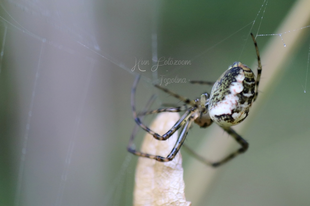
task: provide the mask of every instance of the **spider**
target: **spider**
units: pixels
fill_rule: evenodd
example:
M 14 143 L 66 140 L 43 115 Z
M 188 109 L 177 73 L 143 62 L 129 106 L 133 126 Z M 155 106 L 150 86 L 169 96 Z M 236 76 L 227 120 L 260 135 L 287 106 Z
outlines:
M 135 107 L 135 97 L 136 89 L 140 76 L 137 76 L 132 88 L 131 101 L 133 116 L 137 125 L 150 134 L 157 140 L 166 140 L 174 134 L 177 130 L 181 128 L 181 132 L 173 148 L 167 157 L 144 153 L 136 150 L 132 147 L 135 134 L 132 134 L 127 150 L 131 153 L 138 156 L 153 159 L 162 162 L 172 161 L 179 151 L 186 138 L 189 129 L 194 121 L 202 128 L 206 128 L 214 122 L 230 135 L 241 147 L 237 150 L 218 162 L 210 162 L 195 154 L 203 162 L 213 167 L 217 167 L 229 161 L 238 155 L 246 152 L 249 146 L 246 140 L 245 140 L 230 127 L 243 121 L 248 115 L 253 102 L 257 99 L 258 93 L 258 88 L 262 71 L 262 67 L 257 43 L 253 34 L 251 34 L 256 51 L 258 66 L 256 79 L 252 70 L 247 66 L 239 62 L 233 63 L 219 78 L 212 87 L 211 94 L 205 93 L 201 94 L 200 99 L 192 100 L 181 96 L 171 91 L 156 84 L 154 86 L 182 101 L 189 106 L 161 108 L 156 110 L 142 112 L 137 114 Z M 185 111 L 181 117 L 168 132 L 162 135 L 158 134 L 142 123 L 141 116 L 165 112 L 181 112 Z M 200 81 L 190 81 L 191 84 L 212 85 L 212 82 Z

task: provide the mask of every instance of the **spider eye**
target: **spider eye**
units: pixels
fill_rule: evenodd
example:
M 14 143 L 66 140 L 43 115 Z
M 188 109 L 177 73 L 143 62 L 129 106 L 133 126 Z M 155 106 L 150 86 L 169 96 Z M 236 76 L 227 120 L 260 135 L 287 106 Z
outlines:
M 231 66 L 223 73 L 221 77 L 214 85 L 212 89 L 208 108 L 211 119 L 221 126 L 225 127 L 229 127 L 233 125 L 237 124 L 244 120 L 248 116 L 249 108 L 251 107 L 255 94 L 255 78 L 254 74 L 250 68 L 240 62 L 236 62 Z

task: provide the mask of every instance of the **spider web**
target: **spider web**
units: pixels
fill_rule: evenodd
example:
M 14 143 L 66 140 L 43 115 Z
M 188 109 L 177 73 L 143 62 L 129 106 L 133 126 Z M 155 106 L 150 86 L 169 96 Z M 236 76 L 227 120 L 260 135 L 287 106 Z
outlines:
M 248 40 L 250 32 L 256 33 L 261 49 L 272 36 L 279 36 L 282 44 L 279 50 L 294 46 L 288 44 L 283 47 L 291 32 L 302 32 L 309 36 L 309 25 L 284 31 L 275 35 L 274 31 L 289 10 L 293 2 L 264 1 L 260 2 L 235 1 L 226 5 L 212 2 L 190 3 L 185 1 L 177 5 L 176 2 L 146 2 L 140 1 L 122 2 L 106 1 L 102 2 L 90 1 L 5 0 L 0 2 L 0 60 L 1 96 L 0 177 L 0 205 L 56 205 L 131 205 L 133 181 L 134 158 L 125 150 L 134 122 L 131 117 L 130 104 L 130 88 L 136 74 L 143 74 L 143 79 L 137 97 L 137 108 L 142 108 L 151 94 L 158 91 L 153 89 L 151 83 L 155 81 L 165 81 L 172 90 L 180 91 L 190 98 L 194 98 L 202 92 L 201 88 L 194 86 L 189 89 L 187 84 L 181 84 L 181 80 L 197 79 L 214 81 L 233 61 L 253 61 L 255 57 L 254 51 Z M 305 80 L 301 87 L 306 93 L 310 51 L 307 44 L 307 49 L 301 47 L 297 56 L 299 65 L 296 69 L 295 93 L 299 92 L 301 79 Z M 306 97 L 295 97 L 304 98 L 299 111 L 308 110 Z M 169 98 L 163 94 L 159 94 L 157 106 Z M 300 116 L 307 123 L 306 113 Z M 291 60 L 288 65 L 293 65 L 296 61 Z M 193 130 L 193 136 L 200 134 Z M 303 125 L 292 131 L 300 130 Z M 184 63 L 175 64 L 176 60 Z M 137 60 L 140 67 L 135 67 Z M 276 120 L 286 116 L 280 115 Z M 283 8 L 279 12 L 279 4 Z M 199 92 L 193 92 L 193 88 Z

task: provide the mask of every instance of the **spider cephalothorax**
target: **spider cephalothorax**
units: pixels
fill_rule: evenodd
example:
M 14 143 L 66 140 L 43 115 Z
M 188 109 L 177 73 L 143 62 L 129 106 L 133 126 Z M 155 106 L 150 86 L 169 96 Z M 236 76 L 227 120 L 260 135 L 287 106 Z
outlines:
M 207 93 L 203 93 L 200 98 L 196 99 L 195 102 L 196 103 L 198 107 L 196 113 L 195 113 L 192 115 L 195 123 L 201 127 L 201 128 L 205 128 L 209 126 L 213 123 L 212 119 L 211 119 L 208 111 L 209 97 L 210 95 Z
M 248 143 L 230 127 L 243 121 L 248 116 L 249 110 L 252 104 L 256 99 L 258 95 L 258 89 L 262 68 L 260 57 L 256 41 L 254 35 L 251 34 L 256 50 L 258 64 L 257 73 L 257 79 L 251 69 L 240 62 L 233 63 L 220 77 L 214 84 L 210 82 L 200 81 L 189 81 L 192 83 L 206 85 L 213 85 L 210 96 L 206 93 L 202 94 L 199 99 L 193 100 L 183 97 L 159 85 L 153 85 L 156 87 L 182 101 L 189 106 L 178 107 L 162 108 L 137 114 L 135 108 L 135 93 L 137 84 L 139 80 L 139 76 L 137 77 L 132 89 L 132 93 L 131 100 L 133 115 L 136 122 L 141 128 L 152 135 L 155 139 L 162 140 L 166 140 L 174 134 L 178 129 L 182 130 L 174 147 L 167 157 L 145 153 L 136 150 L 132 147 L 134 136 L 133 134 L 127 148 L 129 152 L 139 156 L 157 160 L 162 162 L 171 161 L 179 151 L 193 122 L 199 125 L 200 127 L 205 128 L 215 122 L 230 135 L 232 136 L 241 147 L 237 150 L 218 162 L 211 162 L 204 159 L 199 156 L 198 159 L 211 166 L 216 167 L 227 162 L 239 154 L 244 153 L 248 148 Z M 142 123 L 139 117 L 145 115 L 166 112 L 180 112 L 184 110 L 184 113 L 171 129 L 161 136 Z

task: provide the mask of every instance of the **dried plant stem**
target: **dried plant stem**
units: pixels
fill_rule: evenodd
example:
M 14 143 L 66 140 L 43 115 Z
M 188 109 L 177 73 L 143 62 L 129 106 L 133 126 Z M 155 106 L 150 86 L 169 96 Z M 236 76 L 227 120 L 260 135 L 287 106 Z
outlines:
M 186 201 L 184 192 L 185 184 L 184 186 L 183 175 L 182 160 L 181 153 L 178 153 L 172 161 L 163 163 L 158 161 L 146 158 L 139 158 L 136 170 L 134 197 L 134 205 L 137 206 L 147 205 L 149 206 L 174 205 L 187 206 L 191 204 L 190 202 Z M 166 141 L 158 141 L 149 134 L 146 134 L 141 148 L 142 152 L 153 154 L 157 154 L 163 156 L 167 156 L 173 147 L 178 136 L 178 132 L 177 132 Z M 178 113 L 160 113 L 152 123 L 151 128 L 159 134 L 163 134 L 171 128 L 180 117 Z

